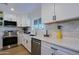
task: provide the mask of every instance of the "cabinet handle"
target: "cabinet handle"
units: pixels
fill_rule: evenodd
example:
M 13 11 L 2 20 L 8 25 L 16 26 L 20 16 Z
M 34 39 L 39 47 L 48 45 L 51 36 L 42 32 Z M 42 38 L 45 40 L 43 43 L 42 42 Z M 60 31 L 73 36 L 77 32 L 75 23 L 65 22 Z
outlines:
M 39 45 L 41 44 L 39 43 L 38 43 Z
M 56 55 L 55 52 L 50 55 Z
M 59 50 L 53 47 L 51 47 L 52 48 L 50 49 Z
M 50 54 L 53 55 L 54 55 L 54 53 Z
M 40 44 L 39 42 L 35 42 L 35 43 Z
M 26 40 L 26 43 L 28 43 L 28 40 Z

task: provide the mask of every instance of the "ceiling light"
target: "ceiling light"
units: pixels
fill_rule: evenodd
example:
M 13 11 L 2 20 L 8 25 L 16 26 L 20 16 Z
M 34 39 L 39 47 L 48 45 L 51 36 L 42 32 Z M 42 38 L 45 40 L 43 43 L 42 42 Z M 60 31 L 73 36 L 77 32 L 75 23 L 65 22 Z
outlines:
M 14 11 L 14 8 L 11 8 L 11 11 Z

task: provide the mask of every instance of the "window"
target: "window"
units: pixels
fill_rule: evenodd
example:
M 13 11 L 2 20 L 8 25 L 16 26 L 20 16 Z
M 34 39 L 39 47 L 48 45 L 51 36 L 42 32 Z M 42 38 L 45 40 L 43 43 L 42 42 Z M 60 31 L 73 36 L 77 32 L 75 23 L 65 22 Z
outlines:
M 34 28 L 37 29 L 44 29 L 44 24 L 42 22 L 41 18 L 34 20 Z

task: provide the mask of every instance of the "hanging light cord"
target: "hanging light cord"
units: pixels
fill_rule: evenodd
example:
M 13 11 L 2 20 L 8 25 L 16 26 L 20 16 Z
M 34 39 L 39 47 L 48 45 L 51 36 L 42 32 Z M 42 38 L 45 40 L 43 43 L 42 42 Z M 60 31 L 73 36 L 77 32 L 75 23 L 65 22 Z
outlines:
M 55 2 L 54 4 L 54 17 L 55 15 Z

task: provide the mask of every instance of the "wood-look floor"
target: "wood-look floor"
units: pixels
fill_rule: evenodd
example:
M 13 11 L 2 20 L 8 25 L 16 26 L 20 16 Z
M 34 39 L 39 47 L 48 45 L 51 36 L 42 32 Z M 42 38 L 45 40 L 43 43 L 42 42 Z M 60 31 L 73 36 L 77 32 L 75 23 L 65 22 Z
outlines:
M 21 45 L 19 45 L 19 46 L 5 50 L 0 51 L 0 55 L 30 55 L 30 53 Z

